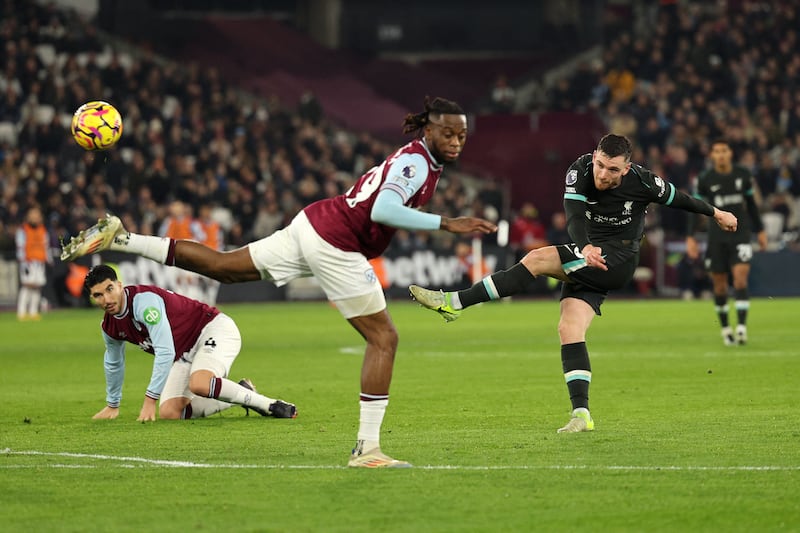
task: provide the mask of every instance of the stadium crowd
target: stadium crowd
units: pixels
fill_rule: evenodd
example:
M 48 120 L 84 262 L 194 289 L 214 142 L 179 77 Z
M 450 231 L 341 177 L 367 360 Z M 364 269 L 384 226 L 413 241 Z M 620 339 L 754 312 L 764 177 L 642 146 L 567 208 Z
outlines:
M 609 130 L 633 138 L 638 151 L 632 157 L 686 190 L 706 162 L 710 144 L 716 138 L 728 138 L 740 163 L 751 169 L 763 199 L 761 209 L 782 214 L 783 230 L 796 229 L 800 223 L 797 200 L 800 196 L 800 48 L 796 5 L 787 1 L 773 2 L 751 1 L 722 3 L 693 1 L 653 3 L 650 25 L 633 34 L 630 25 L 609 28 L 601 60 L 597 64 L 584 63 L 571 76 L 558 81 L 548 95 L 551 110 L 594 110 L 604 118 Z M 682 234 L 687 219 L 681 214 L 662 209 L 663 225 Z
M 395 147 L 368 134 L 347 131 L 328 121 L 313 93 L 303 95 L 296 107 L 242 93 L 215 70 L 164 60 L 142 51 L 130 53 L 115 50 L 98 36 L 94 26 L 71 12 L 25 0 L 2 1 L 0 64 L 0 257 L 14 257 L 14 233 L 30 206 L 41 205 L 53 247 L 110 211 L 120 216 L 131 231 L 158 235 L 179 200 L 192 218 L 210 212 L 222 228 L 225 247 L 235 247 L 269 234 L 288 223 L 303 205 L 345 191 L 357 176 L 381 160 Z M 583 64 L 569 77 L 559 80 L 549 93 L 550 110 L 592 110 L 603 117 L 610 131 L 633 137 L 636 149 L 633 159 L 664 175 L 684 190 L 705 164 L 710 142 L 718 136 L 730 139 L 739 162 L 751 169 L 758 182 L 763 210 L 779 214 L 782 231 L 796 230 L 800 224 L 800 67 L 796 9 L 788 2 L 737 2 L 727 6 L 691 1 L 654 6 L 649 25 L 609 27 L 601 62 Z M 85 152 L 71 141 L 66 128 L 76 107 L 93 98 L 112 102 L 122 113 L 126 128 L 118 148 L 105 152 Z M 470 214 L 495 218 L 504 205 L 495 183 L 480 185 L 459 173 L 447 171 L 430 208 L 445 215 Z M 392 246 L 398 252 L 429 247 L 432 239 L 442 246 L 454 246 L 450 234 L 412 234 L 400 231 Z M 653 210 L 648 223 L 680 236 L 685 229 L 686 215 L 672 210 Z M 514 219 L 523 230 L 512 243 L 516 251 L 526 247 L 526 214 L 521 210 Z M 515 97 L 503 79 L 501 100 Z M 558 221 L 546 221 L 550 233 L 561 230 Z
M 115 51 L 100 39 L 93 26 L 72 13 L 29 1 L 5 0 L 0 28 L 4 45 L 0 52 L 0 255 L 13 258 L 13 234 L 29 206 L 41 205 L 53 246 L 110 212 L 117 214 L 131 231 L 157 235 L 176 200 L 189 208 L 190 217 L 209 209 L 223 228 L 225 245 L 238 246 L 282 228 L 302 207 L 318 199 L 346 191 L 354 180 L 396 148 L 368 134 L 348 132 L 328 122 L 313 94 L 305 94 L 293 109 L 273 99 L 260 100 L 241 92 L 212 69 L 166 61 L 146 53 L 132 54 Z M 114 103 L 124 118 L 125 131 L 117 148 L 106 152 L 85 152 L 71 141 L 67 128 L 73 112 L 84 102 L 99 99 Z M 456 172 L 443 179 L 432 209 L 447 216 L 483 210 L 479 192 Z M 426 238 L 406 234 L 396 241 L 403 247 L 424 246 Z

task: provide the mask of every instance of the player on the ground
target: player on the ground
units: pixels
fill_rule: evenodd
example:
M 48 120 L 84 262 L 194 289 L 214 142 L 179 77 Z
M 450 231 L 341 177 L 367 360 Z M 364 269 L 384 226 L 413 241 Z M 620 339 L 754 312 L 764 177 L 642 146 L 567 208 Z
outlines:
M 646 208 L 652 202 L 713 217 L 719 226 L 726 231 L 735 231 L 737 223 L 735 216 L 678 191 L 675 187 L 647 169 L 630 162 L 632 145 L 626 137 L 611 134 L 603 137 L 595 151 L 578 158 L 567 170 L 564 203 L 571 243 L 545 247 L 531 251 L 518 263 L 507 270 L 492 274 L 468 289 L 455 292 L 434 291 L 414 285 L 410 287 L 411 294 L 423 306 L 436 311 L 448 321 L 455 320 L 465 307 L 523 292 L 536 276 L 543 275 L 563 281 L 558 332 L 560 337 L 562 366 L 573 409 L 571 420 L 557 431 L 570 433 L 594 430 L 594 423 L 589 410 L 589 387 L 592 375 L 586 343 L 586 332 L 610 290 L 622 288 L 630 282 L 638 262 Z
M 227 378 L 241 347 L 240 332 L 232 319 L 215 308 L 155 286 L 145 285 L 124 286 L 110 266 L 102 264 L 91 268 L 83 283 L 95 304 L 106 312 L 101 327 L 105 345 L 104 364 L 107 394 L 105 407 L 92 418 L 99 419 L 113 419 L 118 417 L 125 367 L 125 343 L 136 344 L 143 350 L 154 355 L 153 371 L 137 421 L 152 421 L 156 420 L 156 405 L 160 402 L 158 417 L 162 419 L 184 419 L 205 417 L 237 405 L 265 416 L 280 418 L 294 418 L 297 410 L 293 404 L 270 398 L 258 393 L 250 380 L 244 378 L 237 383 Z
M 396 151 L 380 164 L 361 176 L 346 193 L 311 204 L 298 214 L 289 226 L 265 238 L 230 252 L 219 252 L 195 242 L 138 235 L 126 232 L 117 217 L 109 217 L 73 239 L 64 248 L 61 259 L 68 260 L 104 249 L 133 253 L 170 265 L 197 272 L 226 283 L 265 279 L 280 285 L 300 276 L 315 276 L 329 299 L 367 342 L 361 373 L 360 422 L 356 444 L 347 464 L 354 467 L 409 467 L 409 463 L 386 456 L 380 449 L 380 430 L 387 405 L 398 336 L 389 314 L 381 285 L 368 261 L 384 252 L 397 228 L 412 230 L 444 230 L 456 233 L 491 232 L 497 229 L 491 222 L 473 217 L 451 218 L 416 210 L 431 199 L 445 164 L 456 161 L 467 139 L 467 118 L 458 104 L 436 97 L 432 102 L 426 99 L 424 112 L 406 115 L 403 132 L 416 134 L 417 138 Z
M 730 144 L 725 140 L 715 140 L 711 146 L 712 167 L 704 171 L 698 176 L 695 189 L 696 196 L 721 208 L 728 209 L 740 220 L 736 232 L 725 232 L 712 225 L 708 228 L 708 238 L 705 263 L 712 279 L 715 307 L 722 330 L 721 334 L 725 345 L 743 344 L 747 343 L 747 328 L 746 323 L 749 307 L 748 279 L 750 271 L 750 261 L 753 255 L 751 240 L 752 232 L 756 232 L 760 250 L 766 250 L 767 238 L 754 197 L 754 186 L 752 174 L 745 167 L 733 164 L 733 154 Z M 692 260 L 699 256 L 698 243 L 694 236 L 696 225 L 696 217 L 690 216 L 686 241 L 687 255 Z M 738 322 L 735 331 L 729 325 L 728 308 L 729 272 L 733 279 L 734 298 Z
M 31 207 L 27 212 L 25 221 L 18 228 L 15 237 L 20 283 L 17 306 L 17 316 L 19 320 L 39 320 L 42 294 L 42 288 L 46 283 L 46 264 L 52 262 L 50 250 L 48 233 L 45 226 L 41 209 L 37 207 Z

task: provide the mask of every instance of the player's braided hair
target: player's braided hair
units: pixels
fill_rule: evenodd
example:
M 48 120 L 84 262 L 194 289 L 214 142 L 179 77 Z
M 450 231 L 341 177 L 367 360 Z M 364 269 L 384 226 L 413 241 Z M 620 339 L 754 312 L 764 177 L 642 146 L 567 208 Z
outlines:
M 611 158 L 623 155 L 626 161 L 630 161 L 632 153 L 632 145 L 629 139 L 624 136 L 612 134 L 608 134 L 601 138 L 601 139 L 596 150 L 601 151 Z
M 437 97 L 432 100 L 426 96 L 424 103 L 424 111 L 415 114 L 409 113 L 405 118 L 403 124 L 403 133 L 416 133 L 420 135 L 424 128 L 430 121 L 431 115 L 454 114 L 462 115 L 465 114 L 460 105 L 453 101 L 447 100 L 443 98 Z
M 116 281 L 118 279 L 116 271 L 108 265 L 104 264 L 100 264 L 91 268 L 84 278 L 84 287 L 87 291 L 92 287 L 106 280 Z

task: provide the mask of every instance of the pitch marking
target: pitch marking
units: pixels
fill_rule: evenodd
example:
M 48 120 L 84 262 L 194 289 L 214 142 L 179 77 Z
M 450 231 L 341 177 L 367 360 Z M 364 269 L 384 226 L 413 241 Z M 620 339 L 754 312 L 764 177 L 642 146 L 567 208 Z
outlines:
M 705 466 L 689 466 L 669 465 L 665 466 L 645 465 L 495 465 L 487 466 L 465 465 L 418 465 L 413 468 L 420 470 L 469 471 L 537 470 L 620 471 L 794 471 L 800 471 L 800 465 L 776 466 L 763 465 Z M 0 450 L 1 455 L 62 457 L 120 462 L 119 467 L 128 468 L 132 467 L 131 463 L 172 468 L 221 469 L 313 470 L 329 470 L 348 469 L 343 465 L 271 465 L 249 464 L 216 464 L 187 461 L 162 460 L 137 457 L 65 452 L 46 452 L 33 450 L 17 451 L 8 449 Z M 47 468 L 97 468 L 93 465 L 50 464 L 52 465 L 0 465 L 0 469 Z

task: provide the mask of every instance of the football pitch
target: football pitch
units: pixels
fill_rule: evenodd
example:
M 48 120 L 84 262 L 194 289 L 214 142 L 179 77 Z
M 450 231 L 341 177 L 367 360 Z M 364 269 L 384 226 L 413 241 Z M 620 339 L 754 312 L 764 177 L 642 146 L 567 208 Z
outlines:
M 569 402 L 560 365 L 556 301 L 515 301 L 476 306 L 451 325 L 411 302 L 389 302 L 401 338 L 389 407 L 383 426 L 382 445 L 385 453 L 416 465 L 406 470 L 347 469 L 345 465 L 357 431 L 359 380 L 363 341 L 326 302 L 220 306 L 239 323 L 244 345 L 230 377 L 249 377 L 265 394 L 297 403 L 299 415 L 294 421 L 248 416 L 238 407 L 204 420 L 135 422 L 152 367 L 152 357 L 129 344 L 123 402 L 117 421 L 92 421 L 91 416 L 105 405 L 99 310 L 64 310 L 50 313 L 40 322 L 17 322 L 13 313 L 0 314 L 0 530 L 9 532 L 96 531 L 409 531 L 800 531 L 800 415 L 797 407 L 799 299 L 753 299 L 749 323 L 749 345 L 723 347 L 711 302 L 610 299 L 588 333 L 593 375 L 590 400 L 597 431 L 559 436 L 555 431 L 569 419 Z

